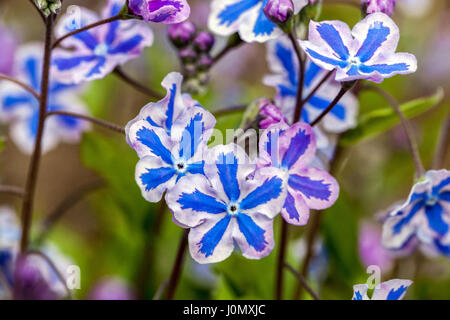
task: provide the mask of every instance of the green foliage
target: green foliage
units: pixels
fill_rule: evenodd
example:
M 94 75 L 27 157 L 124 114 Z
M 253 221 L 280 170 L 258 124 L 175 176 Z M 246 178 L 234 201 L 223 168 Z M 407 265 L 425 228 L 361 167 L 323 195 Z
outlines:
M 357 143 L 374 137 L 389 130 L 400 122 L 400 120 L 391 106 L 386 107 L 374 110 L 362 115 L 356 127 L 342 134 L 340 141 L 341 145 L 346 146 L 353 145 Z M 435 106 L 442 101 L 444 94 L 442 89 L 438 89 L 433 96 L 412 100 L 401 105 L 401 109 L 407 118 L 412 118 L 421 114 Z

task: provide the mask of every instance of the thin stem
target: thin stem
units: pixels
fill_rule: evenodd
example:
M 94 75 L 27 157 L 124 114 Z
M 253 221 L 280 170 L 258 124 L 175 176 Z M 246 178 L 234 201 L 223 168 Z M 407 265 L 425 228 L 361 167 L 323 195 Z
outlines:
M 115 67 L 114 72 L 119 78 L 133 87 L 138 91 L 148 96 L 159 100 L 164 98 L 164 97 L 161 93 L 157 92 L 156 91 L 141 84 L 127 75 L 120 67 Z
M 296 102 L 296 107 L 293 122 L 299 121 L 301 117 L 303 104 L 303 91 L 305 71 L 305 62 L 302 56 L 302 52 L 295 34 L 295 31 L 293 31 L 287 35 L 291 41 L 297 56 L 299 63 L 298 78 L 298 84 Z
M 415 139 L 413 130 L 409 122 L 406 118 L 401 110 L 400 106 L 396 99 L 389 93 L 381 88 L 368 84 L 361 89 L 366 89 L 371 90 L 377 93 L 383 97 L 391 106 L 397 114 L 402 124 L 404 131 L 406 135 L 411 154 L 416 168 L 416 172 L 417 178 L 421 177 L 425 174 L 425 170 L 422 162 L 420 156 L 416 140 Z
M 51 56 L 51 47 L 54 17 L 52 14 L 46 20 L 45 42 L 43 63 L 41 94 L 39 106 L 39 114 L 38 125 L 34 149 L 30 163 L 26 182 L 24 199 L 22 209 L 22 232 L 20 248 L 21 252 L 25 252 L 28 246 L 30 229 L 31 228 L 34 199 L 41 156 L 42 140 L 46 116 L 49 85 L 49 80 Z
M 0 74 L 0 80 L 5 80 L 16 84 L 24 89 L 30 93 L 38 100 L 40 99 L 40 97 L 39 93 L 26 84 L 20 81 L 3 74 Z
M 184 229 L 180 242 L 175 262 L 172 269 L 170 278 L 169 278 L 167 298 L 169 300 L 173 300 L 177 286 L 178 285 L 185 256 L 186 250 L 188 243 L 188 239 L 189 229 Z
M 244 43 L 239 37 L 237 34 L 233 34 L 235 35 L 231 35 L 228 39 L 228 42 L 224 48 L 214 57 L 213 58 L 212 66 L 216 64 L 223 58 L 231 51 L 237 48 L 243 44 Z
M 166 279 L 160 286 L 157 291 L 153 298 L 153 300 L 160 300 L 163 294 L 167 287 L 168 283 L 168 282 Z
M 118 14 L 118 15 L 102 20 L 96 22 L 78 29 L 66 34 L 63 36 L 59 38 L 53 43 L 52 48 L 53 49 L 59 46 L 61 42 L 67 38 L 85 31 L 96 27 L 105 24 L 113 22 L 119 20 L 123 19 L 122 18 L 121 14 Z
M 0 194 L 3 193 L 12 195 L 20 197 L 23 197 L 25 194 L 25 192 L 23 188 L 15 186 L 5 185 L 0 185 Z
M 46 217 L 42 223 L 40 228 L 40 232 L 36 240 L 37 245 L 41 243 L 51 231 L 58 221 L 73 207 L 80 201 L 89 193 L 105 185 L 103 180 L 96 180 L 98 181 L 91 182 L 78 188 L 67 197 L 60 202 L 58 206 Z
M 110 122 L 100 119 L 81 114 L 63 111 L 53 111 L 47 113 L 47 117 L 54 115 L 66 116 L 73 117 L 85 120 L 113 131 L 120 133 L 125 134 L 125 129 L 122 127 Z
M 333 73 L 335 71 L 333 70 L 325 74 L 325 75 L 321 80 L 308 95 L 302 102 L 302 106 L 309 101 L 309 100 L 320 88 L 329 78 Z
M 351 89 L 351 86 L 342 86 L 340 90 L 334 99 L 324 111 L 312 122 L 311 121 L 311 126 L 314 126 L 318 124 L 322 119 L 324 117 L 331 111 L 345 94 L 345 93 Z
M 297 272 L 304 278 L 308 277 L 308 272 L 310 263 L 314 254 L 314 246 L 315 240 L 319 230 L 320 220 L 321 216 L 318 212 L 312 215 L 310 225 L 311 223 L 307 236 L 307 242 L 306 247 L 307 245 L 305 260 L 304 258 L 303 264 L 300 264 L 300 272 Z M 301 298 L 303 287 L 304 287 L 302 282 L 299 282 L 294 292 L 293 297 L 294 300 L 297 300 Z
M 320 299 L 316 293 L 314 291 L 308 284 L 306 279 L 290 265 L 286 263 L 284 265 L 285 269 L 286 268 L 298 279 L 301 284 L 311 296 L 314 300 L 320 300 Z
M 73 300 L 73 296 L 71 290 L 68 288 L 66 280 L 64 277 L 53 262 L 47 255 L 40 251 L 36 250 L 30 250 L 26 252 L 26 255 L 36 255 L 44 259 L 55 273 L 57 275 L 58 279 L 63 285 L 66 291 L 67 295 L 67 297 L 71 300 Z
M 443 122 L 435 151 L 432 167 L 434 169 L 438 169 L 442 168 L 445 162 L 446 154 L 449 143 L 450 130 L 450 117 L 446 116 Z
M 278 259 L 276 273 L 275 299 L 280 301 L 283 297 L 283 289 L 284 275 L 283 268 L 285 261 L 287 247 L 288 233 L 288 225 L 286 221 L 282 219 L 281 231 L 280 240 L 280 248 L 278 254 Z
M 227 115 L 238 112 L 244 111 L 247 107 L 247 105 L 239 105 L 237 106 L 233 106 L 220 109 L 216 111 L 213 111 L 213 115 L 216 117 L 219 117 Z

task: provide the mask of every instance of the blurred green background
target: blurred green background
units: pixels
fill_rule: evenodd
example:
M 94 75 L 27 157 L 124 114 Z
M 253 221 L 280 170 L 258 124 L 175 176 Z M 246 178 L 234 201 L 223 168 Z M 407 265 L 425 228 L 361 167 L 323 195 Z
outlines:
M 84 135 L 81 145 L 61 145 L 43 157 L 36 196 L 35 225 L 77 189 L 103 178 L 105 185 L 88 194 L 68 212 L 48 237 L 54 243 L 81 268 L 81 289 L 74 294 L 82 299 L 102 276 L 117 275 L 127 280 L 141 298 L 152 298 L 158 288 L 169 276 L 182 230 L 171 221 L 171 214 L 167 211 L 162 222 L 160 234 L 155 238 L 151 233 L 160 204 L 149 204 L 142 197 L 134 179 L 134 168 L 139 158 L 120 135 L 96 127 Z M 325 271 L 320 284 L 311 280 L 324 299 L 351 299 L 353 284 L 365 282 L 368 277 L 358 255 L 358 230 L 362 220 L 376 221 L 374 215 L 407 196 L 413 182 L 414 168 L 401 127 L 397 126 L 376 137 L 343 147 L 334 172 L 341 186 L 341 195 L 333 207 L 321 213 L 320 232 L 329 257 L 318 263 Z M 413 124 L 425 166 L 430 167 L 440 128 L 450 106 L 450 50 L 450 1 L 434 0 L 428 11 L 419 16 L 412 16 L 397 8 L 393 17 L 402 32 L 398 51 L 415 53 L 419 63 L 418 71 L 414 75 L 392 77 L 380 85 L 402 102 L 433 95 L 442 87 L 444 91 L 443 102 L 414 118 Z M 259 261 L 248 260 L 236 253 L 224 262 L 206 267 L 196 265 L 188 255 L 176 297 L 182 299 L 272 299 L 274 294 L 275 263 L 277 252 L 276 248 L 270 256 Z M 268 72 L 263 44 L 250 44 L 233 51 L 211 71 L 211 83 L 205 96 L 196 97 L 204 107 L 213 110 L 226 106 L 247 103 L 259 97 L 272 97 L 275 91 L 263 85 L 261 79 Z M 88 84 L 83 96 L 93 115 L 124 126 L 148 101 L 147 97 L 134 90 L 112 74 L 103 79 Z M 427 258 L 414 256 L 400 259 L 396 276 L 413 280 L 414 284 L 408 291 L 408 299 L 450 299 L 450 262 L 444 258 Z M 176 55 L 166 38 L 166 27 L 152 24 L 156 42 L 140 58 L 125 65 L 124 69 L 136 79 L 161 91 L 160 83 L 166 74 L 180 69 Z M 0 21 L 16 32 L 22 43 L 43 40 L 43 23 L 26 1 L 0 0 Z M 7 143 L 0 155 L 0 181 L 5 184 L 24 185 L 29 158 L 20 153 L 8 139 L 6 128 L 1 127 Z M 347 5 L 326 4 L 326 0 L 320 20 L 339 19 L 353 25 L 362 17 L 358 9 Z M 303 239 L 309 226 L 290 228 L 289 262 L 297 268 L 300 262 L 301 251 L 297 241 Z M 360 95 L 360 116 L 389 105 L 374 93 L 365 92 Z M 192 19 L 199 27 L 205 27 L 210 0 L 190 1 L 194 13 Z M 218 119 L 218 127 L 223 130 L 239 126 L 243 114 L 235 114 Z M 99 12 L 105 1 L 67 1 L 63 10 L 70 4 L 85 6 Z M 286 297 L 290 297 L 297 280 L 286 271 Z M 0 204 L 11 204 L 19 211 L 21 202 L 0 195 Z M 275 226 L 276 241 L 280 235 L 279 216 Z M 383 274 L 383 280 L 390 280 L 391 273 Z M 218 40 L 216 51 L 224 42 Z

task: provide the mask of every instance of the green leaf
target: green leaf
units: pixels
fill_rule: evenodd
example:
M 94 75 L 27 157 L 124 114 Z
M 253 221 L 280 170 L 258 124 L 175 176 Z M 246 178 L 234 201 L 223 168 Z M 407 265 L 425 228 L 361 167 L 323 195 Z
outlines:
M 391 106 L 375 110 L 361 116 L 360 120 L 356 127 L 346 132 L 341 135 L 340 144 L 344 146 L 352 145 L 357 143 L 374 137 L 387 131 L 401 122 Z M 444 94 L 443 89 L 439 88 L 434 95 L 409 101 L 399 106 L 407 118 L 412 118 L 419 115 L 428 110 L 442 101 Z

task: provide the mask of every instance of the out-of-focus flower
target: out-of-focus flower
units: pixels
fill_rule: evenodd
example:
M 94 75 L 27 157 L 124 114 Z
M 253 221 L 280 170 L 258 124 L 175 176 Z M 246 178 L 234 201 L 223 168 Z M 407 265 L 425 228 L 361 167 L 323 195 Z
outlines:
M 13 210 L 7 207 L 0 207 L 0 271 L 6 282 L 0 281 L 0 299 L 8 299 L 12 298 L 9 294 L 13 293 L 15 298 L 20 299 L 42 299 L 46 300 L 51 299 L 60 299 L 65 297 L 67 293 L 65 285 L 58 276 L 53 268 L 43 257 L 33 254 L 19 255 L 19 247 L 21 232 L 19 222 Z M 53 263 L 60 274 L 65 275 L 68 266 L 74 264 L 54 246 L 47 245 L 40 249 Z M 1 286 L 8 285 L 8 289 Z
M 265 5 L 263 9 L 264 13 L 268 19 L 277 25 L 282 26 L 290 20 L 294 14 L 294 5 L 292 0 L 268 0 Z
M 296 105 L 299 77 L 298 59 L 292 46 L 287 36 L 268 42 L 267 58 L 269 67 L 273 74 L 266 76 L 263 81 L 267 85 L 276 88 L 277 92 L 274 100 L 276 105 L 280 108 L 290 124 L 294 123 L 300 120 L 307 123 L 311 122 L 323 112 L 339 92 L 340 86 L 332 80 L 327 80 L 320 88 L 304 105 L 302 110 L 301 119 L 293 119 L 295 111 Z M 355 126 L 358 109 L 358 99 L 351 93 L 347 93 L 331 111 L 321 122 L 321 126 L 328 132 L 336 133 L 340 133 Z M 306 64 L 304 84 L 302 92 L 303 98 L 306 98 L 326 74 L 326 71 L 308 59 Z
M 373 265 L 378 265 L 383 272 L 388 272 L 392 267 L 393 257 L 391 252 L 385 248 L 382 244 L 382 240 L 381 231 L 374 225 L 369 223 L 365 223 L 360 227 L 359 234 L 359 255 L 363 265 L 367 267 Z
M 353 287 L 354 291 L 352 300 L 399 300 L 403 299 L 409 286 L 414 282 L 410 280 L 393 279 L 380 284 L 375 288 L 371 299 L 367 295 L 368 288 L 368 284 L 360 284 Z
M 77 34 L 62 41 L 61 46 L 72 49 L 54 49 L 52 75 L 61 82 L 70 83 L 78 83 L 103 78 L 118 66 L 123 64 L 130 60 L 139 56 L 144 48 L 153 44 L 153 33 L 143 21 L 130 20 L 124 21 L 115 21 Z M 100 20 L 97 14 L 85 8 L 80 8 L 80 16 L 67 14 L 62 17 L 56 28 L 56 37 L 61 37 L 68 33 Z M 117 15 L 120 11 L 123 4 L 123 0 L 108 0 L 108 4 L 100 16 L 104 19 Z
M 227 258 L 232 252 L 236 243 L 240 248 L 244 256 L 251 259 L 257 259 L 267 256 L 272 250 L 274 246 L 273 233 L 273 219 L 281 209 L 286 196 L 283 180 L 276 168 L 263 168 L 255 171 L 256 167 L 252 164 L 243 150 L 235 144 L 230 144 L 225 146 L 221 145 L 211 149 L 207 157 L 208 163 L 205 167 L 205 175 L 197 175 L 190 177 L 183 177 L 165 199 L 174 216 L 174 221 L 186 228 L 190 228 L 189 239 L 191 256 L 199 263 L 212 263 L 221 261 Z M 248 178 L 251 173 L 253 178 Z
M 168 31 L 170 40 L 177 48 L 181 48 L 185 47 L 190 44 L 193 39 L 196 32 L 196 28 L 194 24 L 190 21 L 186 21 L 181 23 L 170 25 Z
M 166 190 L 173 188 L 180 178 L 186 175 L 190 176 L 203 173 L 206 146 L 215 124 L 215 117 L 198 104 L 187 107 L 180 93 L 180 88 L 182 81 L 182 75 L 173 72 L 164 79 L 163 84 L 168 90 L 166 98 L 156 103 L 152 103 L 144 107 L 137 118 L 131 121 L 126 128 L 126 135 L 128 143 L 137 153 L 141 159 L 138 163 L 136 169 L 136 180 L 142 191 L 144 198 L 151 202 L 158 202 Z
M 416 183 L 413 187 L 407 201 L 390 212 L 383 225 L 383 245 L 390 249 L 401 249 L 407 245 L 412 239 L 416 238 L 427 245 L 431 245 L 446 246 L 450 245 L 450 171 L 443 169 L 438 171 L 434 170 L 427 171 L 423 181 Z
M 11 122 L 11 137 L 21 151 L 28 154 L 33 151 L 38 127 L 39 111 L 39 103 L 35 96 L 17 85 L 5 81 L 0 83 L 0 122 Z M 79 141 L 83 132 L 91 126 L 86 122 L 72 117 L 55 115 L 47 119 L 43 137 L 43 152 L 47 152 L 56 146 L 59 142 L 74 143 Z M 29 85 L 35 92 L 40 92 L 41 86 L 42 58 L 42 45 L 33 43 L 20 47 L 17 54 L 14 69 L 14 77 Z M 55 111 L 68 111 L 83 114 L 87 113 L 85 105 L 76 95 L 80 88 L 73 85 L 66 85 L 51 79 L 50 84 L 48 102 L 48 112 Z
M 0 73 L 8 75 L 12 73 L 13 69 L 14 59 L 15 53 L 17 48 L 18 42 L 14 34 L 8 29 L 2 25 L 0 25 L 0 42 L 2 45 L 2 53 L 0 61 Z
M 391 77 L 397 74 L 407 74 L 415 72 L 417 68 L 417 61 L 413 54 L 395 52 L 399 38 L 399 29 L 391 18 L 383 13 L 374 13 L 357 23 L 351 31 L 346 23 L 339 21 L 326 21 L 316 22 L 312 21 L 309 25 L 309 40 L 299 42 L 307 55 L 319 66 L 328 70 L 336 69 L 336 81 L 349 81 L 359 79 L 364 79 L 379 83 L 385 78 Z
M 106 277 L 95 284 L 89 295 L 89 300 L 133 300 L 136 298 L 136 294 L 126 281 L 121 278 L 117 277 Z
M 264 13 L 264 8 L 269 0 L 213 0 L 211 4 L 212 8 L 209 20 L 209 26 L 212 31 L 223 36 L 228 36 L 238 31 L 241 39 L 247 42 L 263 42 L 278 37 L 284 32 L 279 28 L 273 22 L 268 19 Z M 293 0 L 295 15 L 307 4 L 307 0 Z
M 202 52 L 209 52 L 212 48 L 214 46 L 215 40 L 214 36 L 210 33 L 206 31 L 201 31 L 195 36 L 194 43 L 194 47 L 197 51 Z
M 308 221 L 310 209 L 324 209 L 330 207 L 337 199 L 339 192 L 339 186 L 336 180 L 327 172 L 321 169 L 309 166 L 315 156 L 316 147 L 316 143 L 314 134 L 311 127 L 307 124 L 298 122 L 291 126 L 281 124 L 271 127 L 264 132 L 260 139 L 260 156 L 258 160 L 259 166 L 267 167 L 268 166 L 278 168 L 283 172 L 283 180 L 287 187 L 287 196 L 281 214 L 288 223 L 296 225 L 305 225 Z
M 430 0 L 397 0 L 397 6 L 401 13 L 407 16 L 414 18 L 419 18 L 427 16 L 427 15 L 435 2 L 436 1 Z
M 378 12 L 381 12 L 386 14 L 390 16 L 393 14 L 396 2 L 396 0 L 361 0 L 361 4 L 363 12 L 370 14 Z
M 129 7 L 133 13 L 143 18 L 143 20 L 148 21 L 159 23 L 169 24 L 173 24 L 178 23 L 185 21 L 189 17 L 190 13 L 190 6 L 186 0 L 129 0 Z

